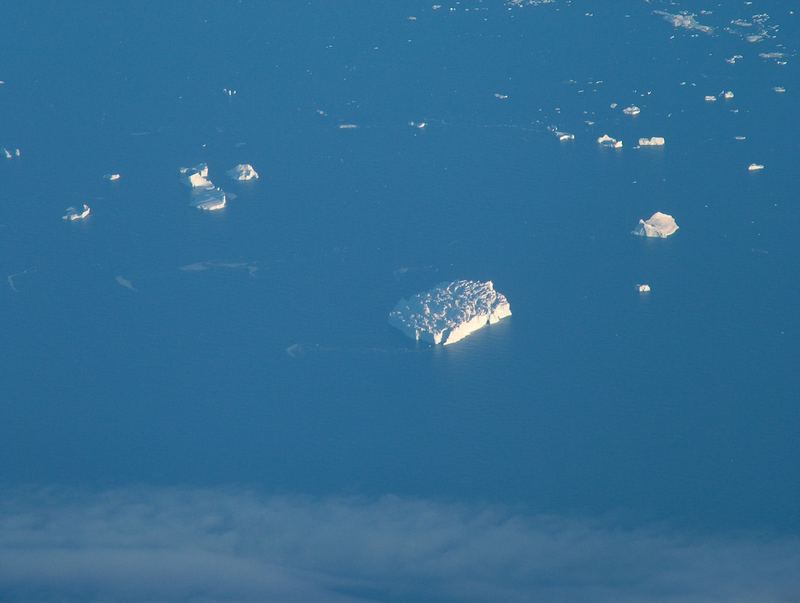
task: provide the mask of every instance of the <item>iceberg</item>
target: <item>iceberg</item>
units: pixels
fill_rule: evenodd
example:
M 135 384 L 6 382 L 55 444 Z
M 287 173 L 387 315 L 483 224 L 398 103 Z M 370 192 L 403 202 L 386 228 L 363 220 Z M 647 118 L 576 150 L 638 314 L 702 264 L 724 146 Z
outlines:
M 242 181 L 246 181 L 259 178 L 259 175 L 252 165 L 248 164 L 238 164 L 227 172 L 227 175 L 234 180 Z
M 766 167 L 762 164 L 752 163 L 748 166 L 748 170 L 752 172 L 755 171 L 760 171 L 764 169 Z
M 734 98 L 734 94 L 732 91 L 728 90 L 729 91 L 724 91 L 720 94 L 724 99 L 729 100 Z
M 703 99 L 707 102 L 716 102 L 717 98 L 716 96 L 710 95 L 706 95 Z
M 647 220 L 639 219 L 639 224 L 633 232 L 634 235 L 656 238 L 665 238 L 675 233 L 679 228 L 672 216 L 661 212 L 656 212 Z
M 511 315 L 510 305 L 504 294 L 495 291 L 492 281 L 457 280 L 450 282 L 442 282 L 429 290 L 399 301 L 389 315 L 389 324 L 398 329 L 410 338 L 433 344 L 449 345 L 458 341 L 488 324 L 494 324 Z
M 597 139 L 598 144 L 605 147 L 622 148 L 623 144 L 621 140 L 617 140 L 613 138 L 606 134 L 605 134 Z
M 87 204 L 83 204 L 82 208 L 79 212 L 75 207 L 69 207 L 65 210 L 66 214 L 62 218 L 63 220 L 70 221 L 78 221 L 86 219 L 91 213 L 91 208 Z
M 662 137 L 651 137 L 649 138 L 640 138 L 638 142 L 639 142 L 639 146 L 665 146 L 665 139 Z
M 183 183 L 192 188 L 204 188 L 209 189 L 214 187 L 213 182 L 208 179 L 208 167 L 206 163 L 202 163 L 189 168 L 181 167 L 179 171 Z
M 215 189 L 205 190 L 195 194 L 191 202 L 192 206 L 204 211 L 216 211 L 222 209 L 226 206 L 227 200 L 225 192 L 218 188 L 213 188 Z
M 622 109 L 624 114 L 633 116 L 638 115 L 641 111 L 639 107 L 634 105 Z
M 116 181 L 120 179 L 121 175 L 117 173 L 108 173 L 110 174 L 106 174 L 103 176 L 104 180 L 109 181 Z
M 637 289 L 639 293 L 647 293 L 651 292 L 651 288 L 649 284 L 637 284 Z

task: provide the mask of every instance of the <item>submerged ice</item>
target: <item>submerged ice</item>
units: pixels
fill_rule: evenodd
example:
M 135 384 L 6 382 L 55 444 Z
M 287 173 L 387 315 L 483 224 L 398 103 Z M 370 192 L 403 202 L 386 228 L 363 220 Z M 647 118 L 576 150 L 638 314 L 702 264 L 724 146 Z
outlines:
M 456 280 L 451 282 L 442 282 L 429 290 L 399 301 L 389 315 L 389 323 L 411 338 L 434 344 L 448 345 L 456 342 L 488 324 L 493 324 L 511 315 L 510 304 L 503 294 L 495 291 L 491 281 Z

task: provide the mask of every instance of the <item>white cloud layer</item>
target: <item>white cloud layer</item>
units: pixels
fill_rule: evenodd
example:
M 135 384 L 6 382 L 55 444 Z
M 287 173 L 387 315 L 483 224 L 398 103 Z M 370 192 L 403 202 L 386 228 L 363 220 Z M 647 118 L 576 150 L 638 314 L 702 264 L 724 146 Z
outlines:
M 516 601 L 619 603 L 786 603 L 800 601 L 800 541 L 740 537 L 728 539 L 694 536 L 658 528 L 621 529 L 595 522 L 516 513 L 500 507 L 452 504 L 388 497 L 372 500 L 340 498 L 266 497 L 235 489 L 140 488 L 90 494 L 47 490 L 6 493 L 0 505 L 0 600 L 48 603 L 65 601 L 150 603 L 225 601 L 229 603 L 383 601 Z

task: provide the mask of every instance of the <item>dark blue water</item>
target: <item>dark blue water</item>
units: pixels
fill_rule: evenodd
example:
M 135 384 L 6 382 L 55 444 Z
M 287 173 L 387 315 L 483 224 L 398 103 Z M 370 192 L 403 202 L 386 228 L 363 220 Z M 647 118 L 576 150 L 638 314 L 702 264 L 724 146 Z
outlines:
M 740 531 L 791 538 L 800 532 L 797 271 L 798 178 L 798 17 L 784 1 L 713 8 L 701 21 L 718 27 L 712 36 L 674 28 L 650 11 L 670 5 L 573 2 L 511 9 L 498 2 L 463 2 L 432 10 L 428 3 L 314 3 L 22 4 L 0 8 L 0 144 L 23 151 L 19 159 L 0 161 L 0 276 L 17 275 L 1 292 L 0 482 L 4 488 L 64 486 L 92 491 L 146 484 L 149 488 L 246 486 L 268 494 L 381 497 L 388 494 L 460 504 L 502 504 L 530 513 L 662 523 L 723 535 Z M 385 318 L 396 301 L 445 279 L 490 279 L 511 301 L 513 317 L 444 349 L 416 345 L 388 326 Z M 206 160 L 213 180 L 238 197 L 213 216 L 192 210 L 176 169 Z M 769 11 L 774 37 L 753 45 L 723 29 L 729 20 Z M 681 231 L 665 241 L 630 236 L 638 220 L 658 210 L 675 215 Z M 255 183 L 231 183 L 223 172 L 239 162 L 252 163 L 263 177 Z M 248 262 L 259 270 L 218 267 L 194 273 L 179 268 L 200 261 Z M 63 223 L 63 208 L 88 202 L 94 211 L 85 223 Z M 638 136 L 666 136 L 664 149 L 633 149 Z M 594 139 L 606 132 L 626 142 L 621 151 L 599 148 Z M 575 142 L 559 143 L 546 129 L 552 125 L 576 134 Z M 643 108 L 634 119 L 609 108 L 611 102 Z M 757 56 L 774 49 L 788 53 L 786 66 Z M 703 102 L 724 89 L 736 92 L 731 101 Z M 654 292 L 640 297 L 633 285 L 650 282 Z M 123 174 L 116 184 L 101 180 L 108 171 Z M 767 165 L 762 173 L 747 173 L 751 161 Z M 128 279 L 137 291 L 119 286 L 116 276 Z M 722 59 L 745 54 L 735 66 Z M 424 131 L 406 124 L 425 120 Z

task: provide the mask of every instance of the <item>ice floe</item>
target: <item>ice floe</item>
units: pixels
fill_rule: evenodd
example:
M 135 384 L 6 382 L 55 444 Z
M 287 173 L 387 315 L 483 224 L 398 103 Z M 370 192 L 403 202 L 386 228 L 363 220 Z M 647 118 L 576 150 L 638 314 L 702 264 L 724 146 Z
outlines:
M 687 13 L 672 14 L 665 11 L 658 10 L 653 13 L 659 15 L 665 20 L 677 28 L 681 28 L 699 31 L 703 33 L 712 33 L 714 28 L 701 24 L 695 19 L 694 15 Z
M 492 281 L 457 280 L 450 282 L 442 282 L 429 290 L 399 301 L 389 315 L 389 323 L 411 338 L 429 343 L 448 345 L 456 342 L 488 324 L 493 324 L 511 315 L 510 305 L 504 294 L 495 291 Z
M 627 107 L 623 109 L 623 113 L 627 115 L 633 116 L 638 115 L 641 111 L 641 109 L 637 106 L 633 105 Z
M 639 146 L 665 146 L 665 139 L 662 137 L 651 137 L 649 138 L 639 138 Z
M 665 238 L 675 233 L 679 228 L 675 220 L 671 215 L 660 212 L 656 212 L 647 220 L 640 219 L 638 226 L 634 229 L 633 234 L 640 236 L 655 238 Z

